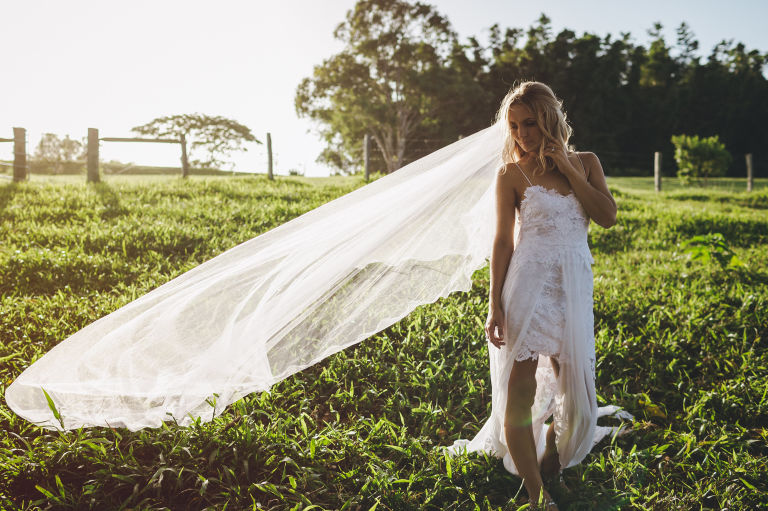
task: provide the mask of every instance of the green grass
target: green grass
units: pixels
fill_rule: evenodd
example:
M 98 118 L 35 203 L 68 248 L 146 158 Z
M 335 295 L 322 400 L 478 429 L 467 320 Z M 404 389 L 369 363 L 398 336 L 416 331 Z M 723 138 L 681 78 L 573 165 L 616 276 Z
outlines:
M 487 304 L 488 268 L 476 272 L 473 289 L 421 307 L 401 321 L 364 342 L 275 385 L 270 393 L 249 394 L 212 422 L 131 432 L 104 428 L 59 433 L 42 430 L 19 418 L 0 402 L 0 508 L 17 509 L 397 509 L 515 509 L 521 481 L 504 470 L 499 459 L 482 456 L 447 458 L 436 448 L 473 435 L 487 417 L 490 400 L 487 347 L 482 330 Z M 609 181 L 620 207 L 619 223 L 609 231 L 592 226 L 590 236 L 594 254 L 598 393 L 601 403 L 618 403 L 638 417 L 630 434 L 600 443 L 582 463 L 563 472 L 572 493 L 554 492 L 563 510 L 618 509 L 753 509 L 768 506 L 768 261 L 768 192 L 736 193 L 718 187 L 671 190 L 656 196 L 648 179 L 614 178 Z M 263 177 L 198 177 L 192 178 L 115 176 L 96 186 L 59 177 L 0 187 L 0 392 L 35 359 L 76 330 L 220 252 L 361 185 L 360 178 L 280 178 L 270 183 Z M 691 260 L 680 243 L 713 232 L 722 233 L 728 246 L 745 266 L 721 267 L 716 261 Z
M 662 192 L 675 191 L 688 191 L 694 190 L 705 194 L 710 191 L 718 191 L 741 192 L 746 191 L 747 182 L 745 178 L 710 178 L 704 187 L 703 181 L 698 185 L 683 185 L 677 177 L 662 177 Z M 652 178 L 644 177 L 609 177 L 608 180 L 611 185 L 614 182 L 619 183 L 623 188 L 635 191 L 654 191 L 654 182 Z M 759 191 L 768 188 L 768 179 L 764 178 L 755 178 L 753 182 L 753 191 Z

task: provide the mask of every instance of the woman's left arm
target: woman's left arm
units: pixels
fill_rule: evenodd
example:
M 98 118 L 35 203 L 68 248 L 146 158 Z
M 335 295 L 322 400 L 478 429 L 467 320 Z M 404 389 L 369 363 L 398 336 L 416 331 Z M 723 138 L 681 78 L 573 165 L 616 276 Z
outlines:
M 587 172 L 586 177 L 580 167 L 575 167 L 569 160 L 564 150 L 559 151 L 555 150 L 554 160 L 561 172 L 568 179 L 575 194 L 591 219 L 604 228 L 611 228 L 616 222 L 617 205 L 608 188 L 603 170 L 599 160 L 595 154 L 590 152 L 582 153 L 581 160 Z

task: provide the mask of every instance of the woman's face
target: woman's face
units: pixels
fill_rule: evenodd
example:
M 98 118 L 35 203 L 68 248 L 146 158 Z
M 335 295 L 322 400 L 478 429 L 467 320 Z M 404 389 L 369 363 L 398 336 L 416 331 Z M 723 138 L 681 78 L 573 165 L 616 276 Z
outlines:
M 509 110 L 509 127 L 513 138 L 522 148 L 526 153 L 538 149 L 542 141 L 542 135 L 532 111 L 525 104 L 513 104 Z

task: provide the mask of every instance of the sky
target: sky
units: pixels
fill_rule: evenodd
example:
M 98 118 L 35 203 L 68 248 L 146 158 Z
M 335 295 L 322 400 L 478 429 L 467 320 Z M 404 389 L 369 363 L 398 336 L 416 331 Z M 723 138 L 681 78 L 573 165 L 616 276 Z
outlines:
M 101 137 L 131 137 L 130 129 L 161 116 L 195 112 L 231 118 L 249 127 L 257 138 L 265 142 L 267 132 L 271 133 L 276 172 L 286 174 L 293 169 L 311 176 L 328 175 L 332 170 L 315 162 L 323 146 L 312 121 L 296 117 L 293 98 L 300 80 L 312 74 L 313 67 L 343 48 L 333 37 L 333 31 L 356 2 L 352 0 L 233 1 L 163 0 L 120 2 L 111 0 L 25 1 L 0 0 L 0 45 L 3 49 L 0 84 L 0 138 L 12 138 L 12 127 L 25 127 L 28 134 L 28 152 L 32 154 L 43 132 L 81 139 L 89 127 L 98 128 Z M 648 42 L 647 30 L 657 21 L 664 25 L 668 43 L 675 42 L 675 28 L 685 20 L 699 41 L 701 55 L 708 55 L 713 46 L 725 38 L 744 43 L 747 48 L 768 52 L 768 31 L 763 24 L 768 17 L 768 0 L 652 0 L 636 1 L 614 0 L 540 0 L 532 3 L 513 0 L 437 0 L 429 2 L 450 20 L 462 41 L 473 35 L 484 41 L 489 26 L 529 28 L 543 12 L 551 18 L 554 34 L 567 27 L 580 35 L 585 32 L 601 35 L 630 32 L 636 44 Z M 146 165 L 179 165 L 180 150 L 177 145 L 101 142 L 101 158 Z M 266 145 L 248 144 L 248 151 L 231 157 L 237 171 L 266 172 Z M 0 144 L 0 159 L 12 160 L 12 144 Z

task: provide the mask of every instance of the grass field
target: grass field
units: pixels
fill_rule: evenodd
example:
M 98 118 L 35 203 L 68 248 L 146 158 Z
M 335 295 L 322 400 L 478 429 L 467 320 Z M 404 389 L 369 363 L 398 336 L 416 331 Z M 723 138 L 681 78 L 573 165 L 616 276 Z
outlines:
M 697 186 L 683 185 L 678 178 L 664 177 L 662 180 L 662 192 L 677 192 L 684 191 L 689 192 L 693 191 L 706 193 L 709 191 L 728 191 L 737 193 L 746 191 L 746 179 L 742 178 L 711 178 L 706 185 Z M 624 189 L 635 191 L 654 191 L 654 184 L 653 179 L 644 177 L 620 177 L 610 178 L 609 176 L 608 181 L 612 184 L 615 182 Z M 753 183 L 753 190 L 758 191 L 768 189 L 768 179 L 762 178 L 756 178 Z
M 250 394 L 210 423 L 129 432 L 102 427 L 64 433 L 41 430 L 13 414 L 0 399 L 0 509 L 234 509 L 463 510 L 516 509 L 521 480 L 507 473 L 498 459 L 481 456 L 446 458 L 438 448 L 458 438 L 471 438 L 487 417 L 490 400 L 487 348 L 482 327 L 487 309 L 488 269 L 476 271 L 473 289 L 422 307 L 381 333 L 275 385 L 270 393 Z M 755 193 L 729 191 L 736 186 L 726 179 L 705 188 L 682 188 L 667 179 L 663 194 L 654 194 L 650 178 L 610 178 L 609 183 L 619 205 L 618 224 L 608 231 L 592 226 L 589 239 L 595 259 L 595 314 L 597 353 L 597 391 L 601 403 L 619 403 L 638 418 L 629 434 L 599 443 L 583 463 L 563 472 L 571 493 L 553 490 L 562 510 L 621 509 L 757 509 L 768 505 L 768 182 L 758 179 Z M 114 176 L 95 186 L 68 178 L 43 178 L 16 185 L 0 180 L 0 393 L 29 364 L 67 336 L 100 317 L 217 254 L 363 184 L 359 178 L 331 178 L 197 177 L 193 178 Z

